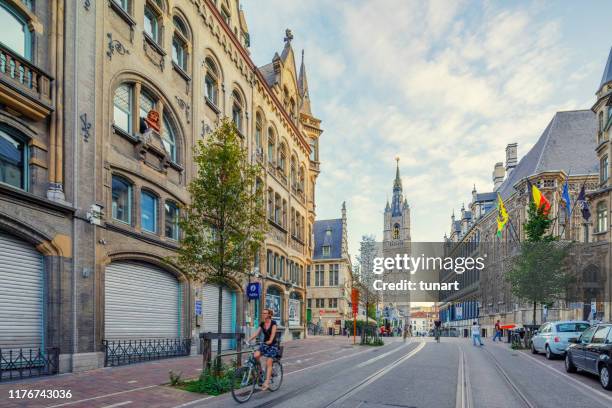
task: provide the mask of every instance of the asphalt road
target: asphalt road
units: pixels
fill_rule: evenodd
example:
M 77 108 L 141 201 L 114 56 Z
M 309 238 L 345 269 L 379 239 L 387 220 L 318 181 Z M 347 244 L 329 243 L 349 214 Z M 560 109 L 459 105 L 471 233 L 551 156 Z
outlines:
M 473 347 L 467 339 L 443 338 L 439 344 L 429 339 L 417 339 L 405 343 L 398 339 L 387 339 L 384 347 L 362 348 L 341 348 L 333 351 L 318 353 L 316 360 L 310 360 L 314 355 L 284 361 L 285 375 L 281 388 L 275 392 L 256 392 L 248 403 L 239 405 L 228 395 L 182 405 L 181 407 L 262 407 L 407 408 L 469 408 L 473 407 L 492 408 L 558 408 L 571 407 L 608 408 L 612 406 L 612 392 L 607 392 L 600 387 L 595 377 L 582 374 L 565 374 L 562 360 L 550 362 L 543 357 L 509 349 L 507 344 L 493 344 L 489 342 L 483 347 Z

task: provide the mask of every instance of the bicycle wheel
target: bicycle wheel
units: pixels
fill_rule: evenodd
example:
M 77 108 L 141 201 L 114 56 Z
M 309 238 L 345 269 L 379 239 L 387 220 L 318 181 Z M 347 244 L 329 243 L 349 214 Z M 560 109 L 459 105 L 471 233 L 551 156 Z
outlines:
M 281 362 L 275 359 L 272 366 L 272 372 L 269 389 L 271 391 L 275 391 L 279 389 L 282 383 L 283 377 L 283 368 Z
M 243 403 L 248 401 L 252 395 L 254 391 L 256 383 L 255 378 L 255 373 L 247 367 L 240 367 L 234 371 L 234 375 L 232 381 L 232 397 L 239 403 Z

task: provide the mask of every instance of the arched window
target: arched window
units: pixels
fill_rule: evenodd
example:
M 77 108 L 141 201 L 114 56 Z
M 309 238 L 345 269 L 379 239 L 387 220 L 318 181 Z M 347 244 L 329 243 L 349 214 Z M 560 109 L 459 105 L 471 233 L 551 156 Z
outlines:
M 163 121 L 163 125 L 161 131 L 162 141 L 165 148 L 170 158 L 173 162 L 177 162 L 176 144 L 175 129 L 168 115 L 164 115 Z
M 0 37 L 3 44 L 19 55 L 30 61 L 32 57 L 32 35 L 28 26 L 27 20 L 16 10 L 4 1 L 0 1 Z M 4 57 L 0 57 L 0 66 L 6 64 Z
M 219 72 L 216 65 L 213 60 L 208 56 L 205 61 L 206 71 L 205 78 L 206 96 L 207 100 L 215 106 L 218 106 L 219 84 Z
M 240 133 L 242 133 L 242 125 L 243 109 L 244 111 L 242 98 L 240 94 L 236 89 L 232 93 L 232 120 Z
M 302 193 L 304 192 L 305 182 L 305 173 L 304 166 L 302 166 L 299 168 L 298 179 L 298 192 Z
M 160 121 L 162 125 L 160 131 L 161 140 L 166 150 L 171 161 L 178 163 L 177 144 L 177 140 L 180 136 L 178 130 L 172 117 L 170 109 L 161 106 L 159 97 L 143 86 L 135 86 L 131 83 L 122 83 L 115 89 L 114 100 L 113 123 L 114 127 L 124 133 L 131 135 L 141 131 L 138 127 L 138 119 L 146 118 L 150 111 L 156 111 L 161 113 Z M 138 100 L 138 110 L 135 106 L 134 100 Z
M 290 98 L 289 103 L 290 116 L 295 120 L 297 117 L 296 104 L 293 98 Z
M 607 222 L 608 214 L 607 207 L 606 202 L 602 201 L 597 204 L 596 210 L 597 220 L 597 232 L 603 232 L 607 231 L 608 225 L 607 226 L 608 220 Z
M 393 239 L 399 239 L 400 235 L 400 228 L 399 224 L 396 223 L 393 228 Z
M 140 205 L 141 211 L 141 228 L 145 231 L 157 233 L 158 229 L 157 227 L 158 201 L 158 197 L 151 193 L 146 191 L 142 191 L 141 196 L 141 201 Z
M 161 28 L 161 23 L 163 19 L 162 14 L 162 4 L 161 0 L 148 0 L 145 2 L 144 15 L 144 31 L 147 36 L 154 42 L 159 45 L 163 44 L 162 43 Z
M 255 143 L 258 153 L 262 151 L 262 136 L 263 122 L 261 114 L 258 112 L 256 115 L 255 136 Z
M 173 19 L 174 29 L 175 27 L 172 44 L 172 61 L 181 69 L 187 73 L 187 55 L 189 32 L 186 25 L 180 17 L 174 15 Z
M 112 180 L 112 215 L 113 219 L 129 224 L 131 224 L 132 194 L 132 186 L 130 182 L 119 176 L 113 175 Z
M 295 190 L 297 189 L 297 164 L 295 156 L 291 155 L 290 166 L 290 178 L 291 188 Z
M 279 147 L 278 156 L 279 160 L 278 164 L 278 168 L 280 169 L 283 174 L 286 174 L 286 148 L 284 143 L 281 143 Z
M 274 164 L 275 162 L 275 142 L 276 144 L 274 131 L 272 127 L 271 126 L 268 130 L 268 162 Z
M 179 222 L 180 212 L 179 208 L 177 204 L 171 201 L 165 201 L 165 236 L 170 239 L 177 240 L 179 239 Z
M 25 139 L 18 132 L 11 128 L 0 125 L 0 182 L 7 184 L 20 189 L 27 190 L 28 185 L 27 181 L 28 151 L 28 146 Z

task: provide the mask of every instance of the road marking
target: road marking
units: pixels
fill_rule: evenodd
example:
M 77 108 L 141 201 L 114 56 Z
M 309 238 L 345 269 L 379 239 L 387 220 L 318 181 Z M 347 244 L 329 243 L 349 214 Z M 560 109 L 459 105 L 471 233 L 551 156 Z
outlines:
M 374 351 L 369 349 L 363 351 L 352 354 L 347 355 L 330 360 L 310 366 L 286 373 L 285 376 L 292 374 L 310 369 L 321 366 L 326 365 L 339 360 L 369 352 L 370 352 Z
M 458 374 L 458 378 L 456 398 L 456 408 L 472 408 L 471 385 L 469 381 L 469 376 L 466 363 L 465 362 L 465 354 L 462 348 L 458 345 L 460 353 L 459 358 Z
M 136 383 L 139 381 L 137 380 L 133 380 L 126 382 L 129 384 Z
M 83 402 L 95 400 L 102 398 L 119 395 L 131 392 L 158 387 L 160 385 L 149 385 L 151 386 L 146 386 L 118 392 L 107 394 L 89 398 L 73 401 L 68 402 L 56 405 L 53 405 L 47 408 L 54 408 L 71 405 Z
M 612 401 L 612 397 L 597 389 L 580 381 L 565 373 L 537 360 L 536 358 L 526 354 L 527 353 L 519 352 L 518 354 L 552 371 L 559 377 L 569 380 L 574 383 L 575 387 L 579 390 L 584 394 L 592 397 L 591 393 L 595 393 L 599 396 L 609 401 Z M 588 389 L 588 391 L 584 389 Z
M 113 408 L 127 405 L 132 403 L 132 401 L 125 401 L 120 403 L 104 406 L 101 408 Z
M 414 349 L 396 361 L 372 374 L 335 400 L 326 406 L 326 408 L 331 407 L 337 404 L 341 404 L 360 390 L 374 382 L 385 375 L 391 370 L 405 361 L 409 359 L 415 355 L 421 350 L 425 347 L 426 343 L 421 341 L 418 346 Z
M 316 354 L 328 351 L 335 350 L 336 348 L 335 346 L 334 348 L 330 348 L 313 352 L 299 355 L 295 356 L 287 356 L 286 359 L 292 359 L 306 356 L 314 354 Z
M 358 369 L 366 366 L 374 362 L 391 354 L 399 350 L 404 347 L 405 347 L 405 344 L 397 348 L 385 353 L 368 360 L 365 361 L 357 365 Z
M 203 398 L 178 405 L 172 408 L 182 408 L 190 406 L 197 403 L 205 401 L 216 397 L 214 396 L 210 396 Z

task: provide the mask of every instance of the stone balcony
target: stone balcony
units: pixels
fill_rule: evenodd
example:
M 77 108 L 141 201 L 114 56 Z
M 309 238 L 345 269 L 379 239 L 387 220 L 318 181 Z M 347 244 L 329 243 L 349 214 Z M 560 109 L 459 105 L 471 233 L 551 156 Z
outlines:
M 0 43 L 0 102 L 10 107 L 35 120 L 42 120 L 48 116 L 53 110 L 53 106 L 51 85 L 54 79 L 51 76 L 24 58 Z

